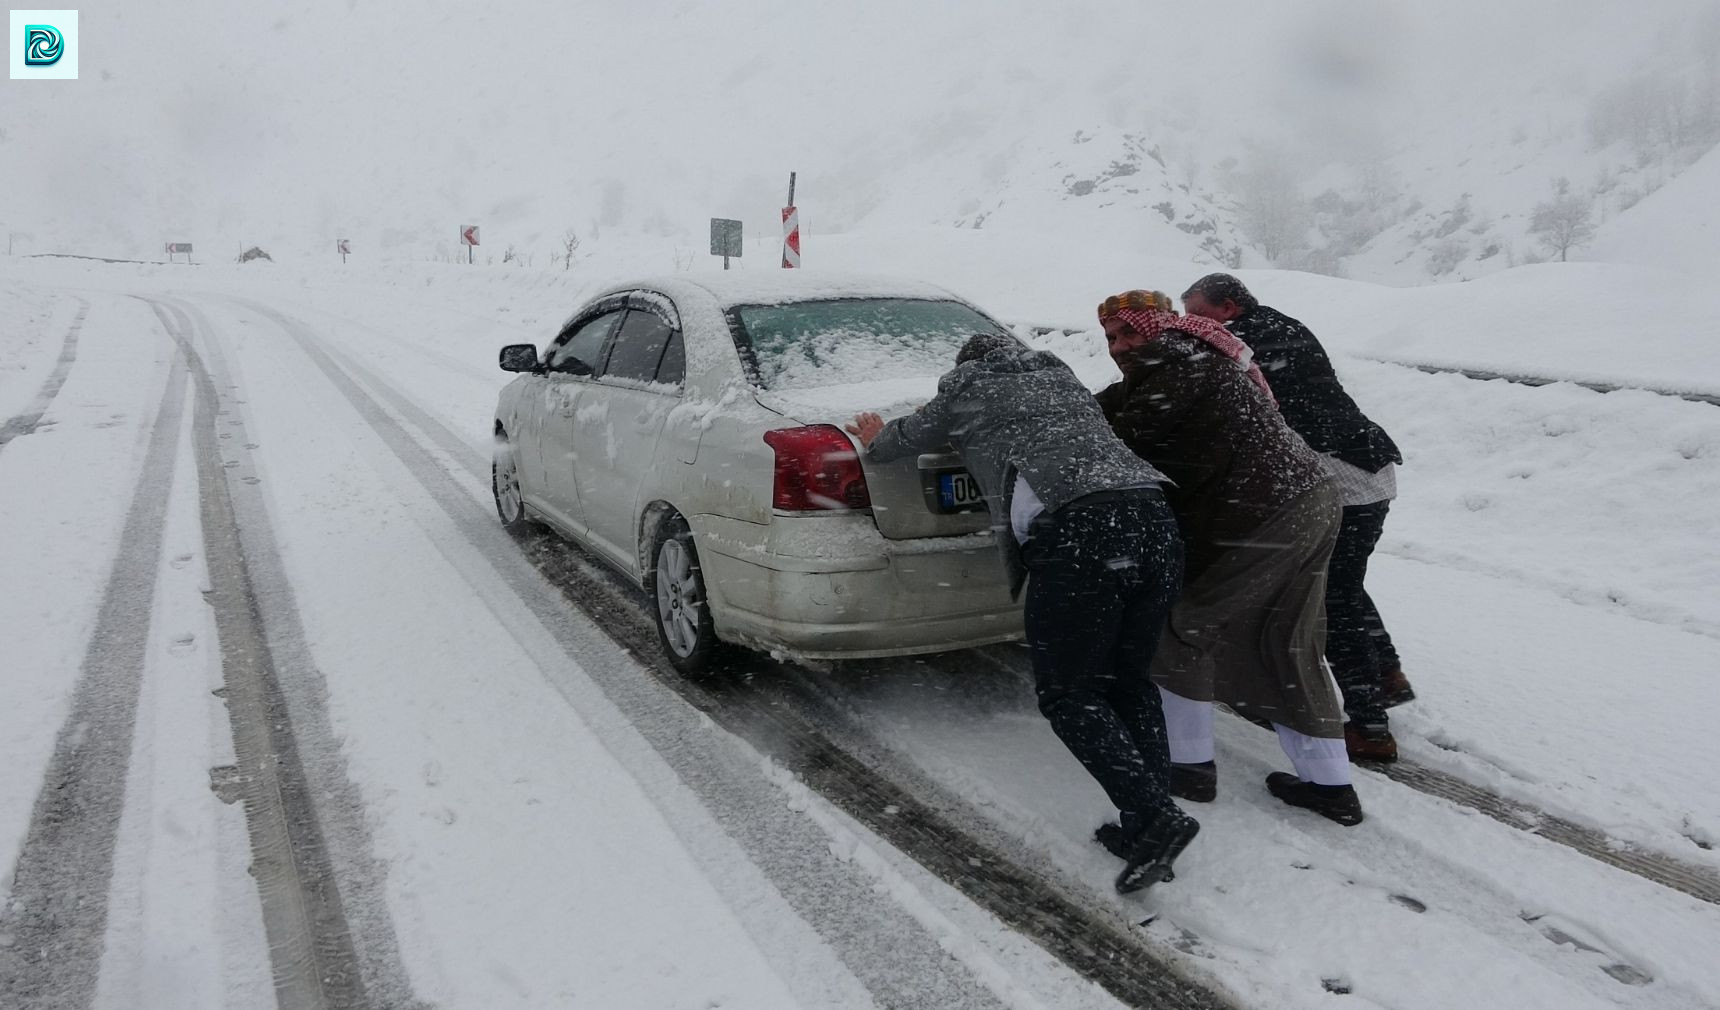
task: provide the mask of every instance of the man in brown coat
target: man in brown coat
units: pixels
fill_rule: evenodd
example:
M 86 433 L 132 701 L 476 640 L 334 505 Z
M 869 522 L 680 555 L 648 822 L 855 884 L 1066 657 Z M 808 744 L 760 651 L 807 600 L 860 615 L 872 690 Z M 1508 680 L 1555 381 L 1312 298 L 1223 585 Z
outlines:
M 1276 797 L 1349 826 L 1361 822 L 1363 814 L 1351 782 L 1340 696 L 1323 662 L 1325 569 L 1338 528 L 1340 515 L 1333 487 L 1320 459 L 1285 423 L 1246 345 L 1210 319 L 1177 316 L 1163 292 L 1133 291 L 1107 299 L 1098 313 L 1123 378 L 1097 396 L 1122 441 L 1173 481 L 1165 492 L 1185 540 L 1186 578 L 1151 669 L 1163 696 L 1176 794 L 1195 801 L 1211 800 L 1216 791 L 1211 704 L 1220 700 L 1244 716 L 1271 723 L 1298 774 L 1272 773 L 1266 783 Z

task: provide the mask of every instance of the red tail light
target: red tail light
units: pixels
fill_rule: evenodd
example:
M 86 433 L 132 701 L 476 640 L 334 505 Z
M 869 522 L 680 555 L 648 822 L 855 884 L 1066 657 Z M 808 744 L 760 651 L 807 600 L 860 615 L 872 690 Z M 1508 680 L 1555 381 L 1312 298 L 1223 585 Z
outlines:
M 776 453 L 773 508 L 788 511 L 842 510 L 867 508 L 871 505 L 869 492 L 857 452 L 847 436 L 837 427 L 830 425 L 814 425 L 767 431 L 762 438 Z

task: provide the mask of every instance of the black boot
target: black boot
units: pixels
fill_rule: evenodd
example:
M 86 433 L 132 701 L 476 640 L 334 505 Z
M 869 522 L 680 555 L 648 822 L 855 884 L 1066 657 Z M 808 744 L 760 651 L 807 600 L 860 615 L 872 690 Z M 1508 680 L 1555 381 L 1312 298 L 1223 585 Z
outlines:
M 1266 784 L 1271 794 L 1290 805 L 1310 810 L 1347 827 L 1363 822 L 1363 812 L 1357 795 L 1352 785 L 1328 786 L 1304 781 L 1292 774 L 1275 771 L 1267 777 Z
M 1120 859 L 1126 860 L 1132 850 L 1132 837 L 1126 833 L 1120 824 L 1107 822 L 1099 826 L 1094 833 L 1095 840 L 1109 852 Z
M 1173 796 L 1193 802 L 1205 803 L 1214 801 L 1216 794 L 1216 762 L 1210 761 L 1196 764 L 1171 764 L 1168 785 L 1168 790 Z
M 1118 823 L 1103 823 L 1095 831 L 1094 836 L 1096 841 L 1118 858 L 1127 860 L 1133 849 L 1136 840 L 1148 824 L 1143 814 L 1132 811 L 1119 811 Z
M 1174 807 L 1159 814 L 1136 836 L 1126 858 L 1126 866 L 1115 882 L 1115 889 L 1122 894 L 1132 893 L 1157 883 L 1174 880 L 1173 863 L 1198 833 L 1199 823 Z

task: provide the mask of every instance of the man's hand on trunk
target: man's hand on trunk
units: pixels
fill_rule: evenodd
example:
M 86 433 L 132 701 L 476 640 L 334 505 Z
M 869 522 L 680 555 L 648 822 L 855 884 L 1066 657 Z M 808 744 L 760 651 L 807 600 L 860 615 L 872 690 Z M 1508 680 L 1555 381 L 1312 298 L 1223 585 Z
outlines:
M 860 440 L 863 447 L 869 448 L 871 444 L 884 427 L 884 422 L 879 414 L 872 412 L 862 412 L 855 416 L 854 423 L 846 426 L 846 431 Z

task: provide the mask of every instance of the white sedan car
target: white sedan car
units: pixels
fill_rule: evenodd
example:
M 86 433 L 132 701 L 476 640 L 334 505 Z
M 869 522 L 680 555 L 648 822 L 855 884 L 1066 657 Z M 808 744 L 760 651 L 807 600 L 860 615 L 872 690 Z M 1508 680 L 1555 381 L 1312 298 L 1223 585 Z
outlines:
M 1009 332 L 978 308 L 935 286 L 794 272 L 751 278 L 738 272 L 657 279 L 610 290 L 579 310 L 541 354 L 529 343 L 502 348 L 501 367 L 521 375 L 502 389 L 496 414 L 493 486 L 500 520 L 513 530 L 538 520 L 601 556 L 648 591 L 668 658 L 686 673 L 702 670 L 718 640 L 810 658 L 880 657 L 961 648 L 1019 638 L 1022 612 L 1009 598 L 999 552 L 977 489 L 951 453 L 881 465 L 865 460 L 842 427 L 858 409 L 900 414 L 929 398 L 963 342 L 974 332 Z

